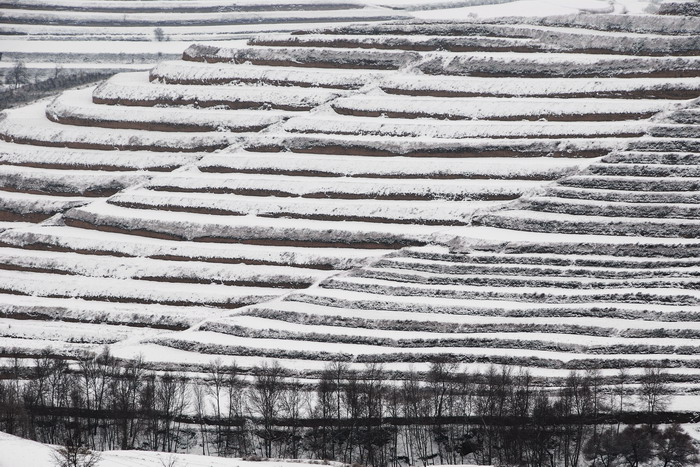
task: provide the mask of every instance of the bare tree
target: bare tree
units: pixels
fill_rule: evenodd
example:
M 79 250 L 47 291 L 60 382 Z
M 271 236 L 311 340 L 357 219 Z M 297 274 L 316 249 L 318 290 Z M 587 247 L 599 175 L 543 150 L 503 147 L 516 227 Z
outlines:
M 260 433 L 264 443 L 264 454 L 267 458 L 272 457 L 272 445 L 276 434 L 274 428 L 274 421 L 280 411 L 280 406 L 282 399 L 284 386 L 283 381 L 283 369 L 276 360 L 270 367 L 265 363 L 257 368 L 257 372 L 250 396 L 251 411 L 261 419 L 262 425 L 262 432 Z
M 17 61 L 7 74 L 5 78 L 5 83 L 14 86 L 14 89 L 18 89 L 21 85 L 29 83 L 29 74 L 25 64 L 21 61 Z
M 65 446 L 59 448 L 53 453 L 54 461 L 56 467 L 93 467 L 97 466 L 101 458 L 100 454 L 92 451 L 87 448 L 69 440 L 67 441 Z
M 654 435 L 655 449 L 655 456 L 661 464 L 661 467 L 683 467 L 693 465 L 697 465 L 700 460 L 698 457 L 699 452 L 697 447 L 694 445 L 692 437 L 683 431 L 680 425 L 674 424 L 659 432 Z
M 666 373 L 659 367 L 654 367 L 650 368 L 646 368 L 640 382 L 639 396 L 643 404 L 646 411 L 650 414 L 665 409 L 669 402 L 670 392 L 670 387 L 666 379 Z
M 158 27 L 153 30 L 153 32 L 155 40 L 159 42 L 165 41 L 168 39 L 167 38 L 162 28 Z
M 285 444 L 286 452 L 284 457 L 295 458 L 299 457 L 302 438 L 301 426 L 299 422 L 302 417 L 302 411 L 304 403 L 304 394 L 300 383 L 297 379 L 287 384 L 281 399 L 281 414 L 287 419 L 288 427 Z
M 53 75 L 53 79 L 56 79 L 60 77 L 63 73 L 63 66 L 57 63 L 55 63 L 54 66 Z
M 622 458 L 628 467 L 638 467 L 642 464 L 645 464 L 652 459 L 653 455 L 651 437 L 648 429 L 639 427 L 627 426 L 617 437 L 617 441 Z
M 170 456 L 165 457 L 161 457 L 160 456 L 159 461 L 162 467 L 176 467 L 180 464 L 179 463 L 178 459 L 172 454 L 168 455 Z
M 202 454 L 206 456 L 207 440 L 207 433 L 205 424 L 206 410 L 206 389 L 202 384 L 194 383 L 192 390 L 194 397 L 194 407 L 199 426 L 202 445 Z

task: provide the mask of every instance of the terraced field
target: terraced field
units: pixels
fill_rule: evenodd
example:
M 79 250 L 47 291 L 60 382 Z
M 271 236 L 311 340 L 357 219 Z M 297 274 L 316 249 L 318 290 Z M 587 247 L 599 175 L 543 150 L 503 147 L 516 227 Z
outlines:
M 212 40 L 232 38 L 244 33 L 249 34 L 266 30 L 291 30 L 306 24 L 319 24 L 340 22 L 379 21 L 398 18 L 402 16 L 388 9 L 369 6 L 360 1 L 336 2 L 313 0 L 277 0 L 270 2 L 255 0 L 239 1 L 234 3 L 217 0 L 194 0 L 178 1 L 168 0 L 146 1 L 137 0 L 117 1 L 35 0 L 17 2 L 11 0 L 0 3 L 3 9 L 2 24 L 2 33 L 6 35 L 26 35 L 44 39 L 153 40 L 153 29 L 160 27 L 165 37 L 175 40 Z
M 132 0 L 120 1 L 34 0 L 0 0 L 0 37 L 3 42 L 0 48 L 0 109 L 16 106 L 77 85 L 100 81 L 119 72 L 146 71 L 162 60 L 175 60 L 195 40 L 235 46 L 255 34 L 267 31 L 287 31 L 307 27 L 392 20 L 411 17 L 402 9 L 389 8 L 360 1 L 296 0 L 250 0 L 231 2 L 216 0 Z M 12 78 L 17 63 L 25 64 L 26 78 L 17 84 Z
M 293 31 L 298 29 L 361 22 L 367 23 L 410 18 L 424 14 L 442 14 L 451 19 L 455 8 L 458 15 L 477 14 L 481 8 L 494 8 L 502 11 L 500 15 L 529 10 L 514 0 L 357 0 L 340 1 L 318 0 L 250 0 L 231 2 L 216 0 L 111 0 L 107 1 L 57 0 L 2 0 L 0 4 L 0 36 L 4 40 L 0 52 L 0 76 L 7 76 L 18 61 L 25 63 L 32 82 L 40 82 L 52 89 L 66 89 L 53 82 L 58 74 L 63 80 L 80 75 L 74 85 L 100 80 L 119 71 L 146 70 L 162 60 L 173 60 L 193 41 L 206 41 L 225 46 L 233 46 L 237 42 L 263 32 Z M 575 13 L 580 10 L 607 12 L 622 10 L 619 5 L 612 9 L 603 0 L 553 0 L 563 4 L 555 11 Z M 3 92 L 0 99 L 7 98 L 8 92 Z
M 546 376 L 564 374 L 569 368 L 641 366 L 657 360 L 694 379 L 698 326 L 698 112 L 700 65 L 697 17 L 609 15 L 472 21 L 468 23 L 397 22 L 258 36 L 239 49 L 193 44 L 178 62 L 164 62 L 149 72 L 120 73 L 97 87 L 67 92 L 58 98 L 7 112 L 0 124 L 0 201 L 2 208 L 0 302 L 3 355 L 32 356 L 49 344 L 55 354 L 68 356 L 112 342 L 115 355 L 127 359 L 142 354 L 155 366 L 194 370 L 217 357 L 249 367 L 272 357 L 302 373 L 317 370 L 330 360 L 386 362 L 389 369 L 419 368 L 438 357 L 473 364 L 523 364 Z

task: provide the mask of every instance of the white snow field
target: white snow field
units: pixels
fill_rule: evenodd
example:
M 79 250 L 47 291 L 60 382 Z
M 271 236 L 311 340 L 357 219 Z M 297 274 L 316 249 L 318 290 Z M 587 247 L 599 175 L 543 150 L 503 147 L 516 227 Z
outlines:
M 161 467 L 165 465 L 179 465 L 191 467 L 306 467 L 314 465 L 329 465 L 333 467 L 342 467 L 346 464 L 329 461 L 299 460 L 272 459 L 263 461 L 248 461 L 238 458 L 230 458 L 159 452 L 138 451 L 123 450 L 125 451 L 105 451 L 100 453 L 99 467 Z M 0 432 L 0 467 L 16 467 L 22 465 L 29 467 L 51 467 L 56 465 L 54 458 L 55 447 Z
M 410 18 L 460 20 L 475 17 L 531 16 L 581 13 L 615 14 L 624 13 L 646 14 L 658 10 L 658 0 L 616 0 L 612 2 L 597 0 L 290 0 L 252 0 L 229 2 L 218 0 L 132 0 L 126 1 L 38 0 L 2 0 L 0 4 L 0 36 L 4 40 L 1 48 L 0 75 L 4 75 L 17 61 L 24 61 L 35 80 L 46 80 L 55 74 L 57 65 L 62 76 L 82 73 L 97 74 L 110 74 L 131 69 L 146 70 L 159 61 L 175 59 L 193 40 L 226 47 L 235 47 L 242 40 L 263 32 L 280 32 L 361 22 L 368 23 Z M 100 41 L 100 47 L 94 47 L 94 41 Z
M 196 372 L 216 358 L 248 367 L 273 359 L 309 378 L 330 361 L 379 362 L 394 370 L 421 369 L 437 357 L 479 367 L 490 363 L 527 366 L 537 375 L 562 376 L 572 369 L 597 367 L 610 374 L 621 366 L 632 367 L 631 378 L 652 362 L 669 369 L 678 383 L 695 385 L 700 367 L 700 105 L 699 16 L 613 14 L 466 20 L 458 22 L 400 21 L 261 35 L 238 47 L 192 44 L 178 61 L 163 62 L 147 72 L 122 73 L 97 86 L 69 91 L 56 98 L 5 112 L 0 124 L 0 354 L 31 358 L 50 345 L 52 353 L 68 358 L 109 344 L 114 355 L 126 359 L 142 355 L 153 368 Z M 133 2 L 136 9 L 163 2 Z M 65 1 L 67 13 L 77 4 Z

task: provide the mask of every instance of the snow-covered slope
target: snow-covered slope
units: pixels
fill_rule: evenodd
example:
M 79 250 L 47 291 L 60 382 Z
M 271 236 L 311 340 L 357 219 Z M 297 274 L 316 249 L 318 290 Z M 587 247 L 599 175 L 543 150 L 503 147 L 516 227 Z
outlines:
M 330 360 L 385 362 L 395 369 L 444 357 L 464 362 L 519 363 L 545 373 L 598 365 L 611 369 L 620 360 L 633 367 L 674 354 L 671 365 L 693 367 L 696 361 L 698 216 L 697 97 L 700 93 L 700 62 L 696 53 L 698 18 L 578 15 L 541 19 L 476 20 L 456 23 L 413 21 L 261 36 L 238 48 L 193 44 L 178 62 L 165 62 L 149 72 L 120 74 L 97 87 L 68 92 L 54 100 L 7 112 L 0 124 L 0 196 L 0 297 L 2 348 L 29 357 L 49 343 L 55 354 L 70 355 L 111 342 L 115 355 L 128 359 L 141 354 L 160 367 L 195 368 L 219 356 L 248 367 L 270 357 L 302 372 L 316 370 Z M 121 324 L 124 328 L 108 333 L 89 329 Z
M 110 451 L 100 452 L 99 467 L 160 467 L 164 465 L 183 465 L 191 467 L 304 467 L 314 465 L 321 465 L 321 461 L 273 459 L 262 461 L 248 461 L 238 458 L 230 458 L 160 452 L 134 451 Z M 16 467 L 22 465 L 33 467 L 51 467 L 56 465 L 53 455 L 55 447 L 14 436 L 0 432 L 0 467 Z M 340 467 L 345 464 L 326 461 L 325 465 Z

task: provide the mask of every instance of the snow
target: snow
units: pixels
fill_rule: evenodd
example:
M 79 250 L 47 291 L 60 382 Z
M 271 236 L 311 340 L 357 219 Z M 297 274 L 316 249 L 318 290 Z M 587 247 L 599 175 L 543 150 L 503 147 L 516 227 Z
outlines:
M 137 128 L 166 125 L 174 130 L 179 129 L 186 131 L 255 131 L 289 117 L 289 113 L 274 111 L 239 110 L 235 112 L 220 109 L 216 110 L 159 107 L 155 108 L 142 108 L 136 113 L 133 108 L 125 106 L 108 106 L 93 104 L 92 97 L 94 86 L 80 90 L 64 92 L 46 107 L 46 115 L 53 121 L 71 123 L 75 120 L 95 126 L 124 125 L 127 121 Z
M 485 158 L 466 158 L 440 157 L 422 158 L 397 156 L 385 157 L 364 157 L 360 164 L 356 155 L 342 155 L 299 153 L 284 152 L 280 153 L 247 152 L 239 149 L 227 149 L 217 153 L 205 156 L 197 165 L 201 169 L 239 172 L 243 173 L 258 172 L 307 172 L 348 177 L 376 178 L 393 177 L 411 181 L 406 183 L 420 183 L 419 180 L 424 179 L 433 186 L 440 186 L 439 178 L 470 178 L 492 180 L 494 187 L 497 179 L 540 178 L 545 180 L 555 178 L 582 168 L 591 161 L 578 159 L 542 157 L 520 158 L 491 157 Z M 275 179 L 275 183 L 284 183 L 284 178 Z M 463 187 L 476 186 L 471 184 L 462 184 Z M 342 181 L 334 179 L 333 184 Z M 306 177 L 305 182 L 311 181 Z
M 74 40 L 66 41 L 3 39 L 3 53 L 64 54 L 87 54 L 96 56 L 102 54 L 133 54 L 137 52 L 141 54 L 180 54 L 192 43 L 188 41 L 177 41 L 141 42 L 136 49 L 134 41 L 122 41 L 116 40 L 100 41 L 98 45 L 92 40 Z M 231 47 L 240 47 L 245 45 L 247 41 L 242 39 L 239 40 L 203 42 L 204 44 Z M 182 2 L 178 2 L 171 5 L 175 6 Z M 147 69 L 153 65 L 147 65 Z
M 63 170 L 5 165 L 0 165 L 0 184 L 7 188 L 28 192 L 39 192 L 60 194 L 68 194 L 73 196 L 84 195 L 108 195 L 113 192 L 131 185 L 141 183 L 148 179 L 148 175 L 144 172 L 136 171 L 125 171 Z
M 691 303 L 696 303 L 700 297 L 700 291 L 683 288 L 683 284 L 679 282 L 667 287 L 651 287 L 623 284 L 602 289 L 595 289 L 577 288 L 573 289 L 557 287 L 551 284 L 534 288 L 527 285 L 517 286 L 506 285 L 495 288 L 491 285 L 465 285 L 418 283 L 409 283 L 410 287 L 398 282 L 387 279 L 376 279 L 371 277 L 335 276 L 324 282 L 323 287 L 351 288 L 377 286 L 378 289 L 386 290 L 387 294 L 405 295 L 404 294 L 442 295 L 460 297 L 478 296 L 482 294 L 497 300 L 502 297 L 508 299 L 516 296 L 523 301 L 542 301 L 542 297 L 546 296 L 549 301 L 557 301 L 564 303 L 583 301 L 595 303 L 601 300 L 606 300 L 608 296 L 618 295 L 620 298 L 626 294 L 637 294 L 643 291 L 651 296 L 663 298 L 680 300 L 684 297 L 688 297 Z
M 398 353 L 399 361 L 402 357 L 439 354 L 447 352 L 456 355 L 523 357 L 523 348 L 475 347 L 444 347 L 436 346 L 424 347 L 418 346 L 404 347 L 385 345 L 351 344 L 347 343 L 323 342 L 322 350 L 311 349 L 308 341 L 300 340 L 238 337 L 205 331 L 183 332 L 176 335 L 163 335 L 152 342 L 163 346 L 177 348 L 181 345 L 194 348 L 211 346 L 219 354 L 235 354 L 238 347 L 260 350 L 263 355 L 265 351 L 277 352 L 283 349 L 281 353 L 294 352 L 308 355 L 307 359 L 314 360 L 319 353 L 327 354 L 379 356 L 392 356 Z M 593 358 L 604 361 L 623 358 L 636 361 L 670 358 L 666 353 L 615 353 L 605 354 L 570 351 L 539 350 L 528 348 L 526 358 L 552 359 L 568 362 Z M 672 357 L 682 361 L 698 361 L 698 355 L 679 354 Z M 202 353 L 214 353 L 205 351 Z
M 37 323 L 41 324 L 51 320 L 74 320 L 86 323 L 93 323 L 97 329 L 105 323 L 119 323 L 125 326 L 133 324 L 158 325 L 176 325 L 180 327 L 187 327 L 203 320 L 221 313 L 219 309 L 202 306 L 177 306 L 157 304 L 143 304 L 91 301 L 75 298 L 40 297 L 36 296 L 22 296 L 6 294 L 0 294 L 0 310 L 9 318 L 16 314 L 37 316 Z
M 219 323 L 225 326 L 240 326 L 244 328 L 243 332 L 252 331 L 268 331 L 279 332 L 283 336 L 293 337 L 297 333 L 302 339 L 306 333 L 323 335 L 325 341 L 332 341 L 333 336 L 364 337 L 400 340 L 402 344 L 409 348 L 421 346 L 419 341 L 433 339 L 436 347 L 441 345 L 440 339 L 448 340 L 473 339 L 493 339 L 526 342 L 532 341 L 583 346 L 644 345 L 673 346 L 688 346 L 695 347 L 700 346 L 698 339 L 669 338 L 636 338 L 579 334 L 559 333 L 555 330 L 548 332 L 536 332 L 532 331 L 520 332 L 438 332 L 371 329 L 349 327 L 299 324 L 285 321 L 248 316 L 233 316 L 227 318 L 211 320 L 207 322 L 208 329 L 216 330 Z M 460 348 L 449 344 L 443 347 Z M 231 344 L 235 344 L 235 338 L 231 338 Z
M 29 467 L 48 467 L 54 465 L 52 453 L 52 448 L 46 445 L 0 432 L 0 452 L 2 452 L 2 456 L 0 456 L 0 467 L 15 467 L 23 465 Z
M 461 20 L 470 19 L 475 16 L 481 18 L 494 18 L 506 16 L 538 16 L 572 14 L 588 11 L 598 13 L 606 13 L 611 12 L 610 5 L 607 1 L 599 0 L 521 0 L 501 4 L 476 6 L 412 12 L 413 16 L 420 19 L 439 20 Z
M 634 329 L 654 330 L 659 329 L 687 329 L 700 330 L 700 323 L 684 321 L 677 322 L 655 321 L 648 321 L 637 319 L 630 319 L 612 318 L 601 316 L 595 318 L 570 316 L 563 317 L 518 316 L 494 316 L 484 313 L 480 314 L 478 309 L 474 310 L 474 314 L 455 314 L 421 311 L 408 305 L 400 311 L 373 309 L 359 309 L 335 307 L 280 299 L 253 307 L 242 313 L 246 313 L 257 309 L 299 313 L 303 315 L 363 319 L 368 321 L 370 326 L 373 320 L 408 321 L 416 324 L 425 323 L 443 323 L 447 325 L 485 325 L 518 324 L 547 325 L 594 326 L 602 328 L 614 328 L 619 330 Z M 527 304 L 517 304 L 525 309 Z M 503 303 L 499 302 L 496 306 L 501 307 Z M 447 335 L 452 335 L 451 330 Z
M 273 22 L 269 24 L 259 23 L 215 25 L 183 26 L 174 25 L 162 27 L 165 35 L 171 40 L 189 44 L 195 41 L 199 42 L 220 41 L 236 41 L 251 37 L 262 32 L 294 31 L 311 27 L 330 27 L 345 26 L 356 24 L 358 20 L 347 19 L 343 20 L 334 20 L 329 17 L 316 22 Z M 140 43 L 154 40 L 153 26 L 108 27 L 102 26 L 64 26 L 44 24 L 7 24 L 2 29 L 7 32 L 22 35 L 27 35 L 33 39 L 42 41 L 91 40 L 106 42 L 114 40 L 131 42 L 136 41 Z
M 386 242 L 394 242 L 402 238 L 418 240 L 425 239 L 435 230 L 435 226 L 384 224 L 351 221 L 341 222 L 331 222 L 303 219 L 266 218 L 247 216 L 222 216 L 192 213 L 181 213 L 176 217 L 166 211 L 153 211 L 125 208 L 97 201 L 89 205 L 71 210 L 67 215 L 70 219 L 81 220 L 97 225 L 110 225 L 125 229 L 145 229 L 156 232 L 171 233 L 189 240 L 200 238 L 229 238 L 241 241 L 268 238 L 290 241 L 336 241 L 340 243 L 351 243 L 355 241 Z
M 111 344 L 129 338 L 148 338 L 155 335 L 160 331 L 155 331 L 148 328 L 134 327 L 128 327 L 121 325 L 110 325 L 102 323 L 97 324 L 69 323 L 42 321 L 20 321 L 13 319 L 0 318 L 0 342 L 7 337 L 22 339 L 30 339 L 84 343 L 99 345 Z
M 173 11 L 195 9 L 215 9 L 231 7 L 230 2 L 223 0 L 130 0 L 127 7 L 122 1 L 104 0 L 97 1 L 91 0 L 22 0 L 22 5 L 29 9 L 35 9 L 43 7 L 57 7 L 61 9 L 67 9 L 88 10 L 97 8 L 102 9 L 111 9 L 120 10 L 126 7 L 130 9 L 163 9 Z M 267 7 L 271 10 L 302 9 L 314 9 L 320 6 L 332 6 L 331 2 L 320 0 L 274 0 L 270 1 L 260 0 L 238 0 L 235 5 L 235 9 L 245 10 L 250 9 L 254 10 L 263 7 Z M 358 8 L 362 6 L 362 2 L 347 2 Z
M 135 64 L 127 63 L 103 62 L 81 62 L 63 61 L 58 65 L 64 70 L 86 70 L 92 72 L 112 72 L 132 70 L 146 70 L 153 65 L 145 63 L 139 63 Z M 55 70 L 57 64 L 53 61 L 23 61 L 26 67 L 32 71 L 39 70 Z M 16 65 L 14 61 L 0 62 L 0 70 L 5 70 L 13 68 Z
M 193 212 L 203 209 L 219 214 L 271 217 L 284 217 L 288 216 L 312 219 L 318 217 L 341 221 L 349 218 L 374 219 L 388 223 L 396 222 L 421 224 L 426 223 L 466 223 L 474 210 L 492 207 L 495 203 L 487 201 L 471 201 L 468 205 L 461 201 L 430 200 L 399 202 L 392 200 L 382 200 L 360 199 L 355 200 L 280 198 L 274 199 L 259 199 L 234 195 L 218 196 L 205 193 L 181 194 L 165 194 L 161 192 L 149 192 L 145 190 L 136 190 L 122 193 L 110 198 L 109 203 L 124 206 L 137 206 L 141 208 L 185 211 L 189 210 Z
M 591 223 L 606 224 L 611 227 L 615 224 L 621 225 L 622 230 L 627 225 L 643 224 L 650 229 L 656 226 L 672 229 L 676 227 L 696 228 L 700 227 L 700 221 L 693 219 L 657 218 L 631 217 L 615 217 L 612 222 L 607 216 L 582 215 L 523 210 L 514 210 L 499 212 L 498 216 L 506 217 L 515 220 L 531 219 L 535 221 L 545 222 L 550 221 L 562 224 L 568 224 L 571 226 L 578 222 L 585 223 Z M 679 237 L 670 233 L 664 234 L 665 230 L 656 235 L 647 235 L 654 237 L 658 236 L 663 237 Z
M 13 211 L 21 214 L 44 213 L 53 213 L 70 208 L 86 204 L 91 201 L 89 198 L 81 197 L 58 197 L 45 195 L 10 192 L 0 192 L 0 209 Z
M 236 244 L 211 244 L 166 240 L 115 233 L 59 226 L 31 226 L 4 232 L 0 237 L 2 241 L 19 247 L 28 246 L 37 243 L 75 250 L 91 250 L 119 255 L 151 257 L 180 257 L 184 260 L 196 260 L 226 263 L 228 262 L 290 264 L 314 266 L 330 264 L 339 269 L 348 268 L 368 256 L 368 251 L 342 248 L 283 247 Z M 388 253 L 389 250 L 376 249 L 372 253 L 378 256 Z
M 22 295 L 109 300 L 130 303 L 147 303 L 207 305 L 217 307 L 230 308 L 272 298 L 284 292 L 284 290 L 266 287 L 247 287 L 243 286 L 233 287 L 215 284 L 198 284 L 134 280 L 99 277 L 81 277 L 79 281 L 72 276 L 43 273 L 0 270 L 0 288 Z
M 112 170 L 171 170 L 176 167 L 190 163 L 202 157 L 204 154 L 190 153 L 177 153 L 142 151 L 122 151 L 118 155 L 110 151 L 99 151 L 82 149 L 54 148 L 45 148 L 27 145 L 21 145 L 0 141 L 0 162 L 4 165 L 49 166 L 70 171 L 98 167 L 108 167 Z M 68 172 L 64 172 L 64 176 L 68 176 Z
M 235 196 L 235 192 L 256 191 L 274 193 L 280 197 L 290 196 L 308 198 L 327 198 L 327 202 L 341 202 L 355 198 L 365 202 L 378 201 L 382 199 L 434 199 L 455 200 L 488 197 L 505 197 L 518 194 L 538 188 L 542 183 L 538 181 L 522 180 L 473 179 L 468 181 L 456 179 L 436 179 L 371 178 L 370 164 L 358 167 L 355 159 L 355 168 L 367 171 L 364 177 L 339 177 L 283 176 L 260 174 L 227 174 L 205 173 L 194 171 L 180 171 L 154 179 L 147 187 L 151 189 L 158 189 L 158 193 L 142 191 L 138 195 L 148 197 L 167 196 L 162 192 L 169 192 L 170 197 L 181 191 L 212 192 L 229 192 L 219 197 L 224 204 L 229 199 L 244 202 Z M 403 161 L 407 172 L 428 165 L 422 161 Z M 262 202 L 285 202 L 285 198 L 257 197 L 251 197 Z M 212 163 L 212 159 L 205 159 L 202 164 Z M 250 157 L 257 158 L 258 154 L 251 154 Z M 488 161 L 494 165 L 500 161 Z M 367 163 L 375 162 L 372 157 Z M 285 153 L 283 158 L 292 156 Z
M 567 79 L 555 78 L 530 78 L 526 77 L 512 78 L 488 78 L 461 76 L 396 75 L 387 78 L 379 86 L 385 90 L 397 89 L 403 92 L 425 92 L 450 91 L 454 93 L 500 96 L 566 96 L 573 97 L 585 93 L 592 96 L 613 93 L 623 95 L 637 91 L 652 94 L 656 91 L 693 90 L 700 88 L 700 78 L 680 78 L 671 80 L 663 78 L 583 78 L 567 77 Z
M 410 295 L 388 295 L 382 291 L 378 292 L 367 289 L 363 291 L 315 287 L 307 289 L 303 294 L 293 294 L 286 297 L 290 301 L 299 301 L 300 303 L 313 302 L 315 298 L 337 300 L 350 303 L 355 302 L 361 305 L 371 301 L 375 307 L 380 304 L 389 306 L 393 309 L 403 310 L 408 308 L 419 309 L 423 307 L 445 307 L 456 312 L 473 309 L 480 310 L 494 308 L 498 310 L 515 311 L 519 310 L 536 312 L 540 310 L 586 310 L 591 308 L 591 303 L 544 303 L 517 301 L 507 298 L 495 301 L 490 297 L 458 298 L 444 296 Z M 678 305 L 637 303 L 616 302 L 612 300 L 602 300 L 596 303 L 596 308 L 603 309 L 642 311 L 648 311 L 652 309 L 663 313 L 693 311 L 695 307 Z M 332 304 L 327 306 L 335 308 Z
M 132 451 L 110 451 L 100 452 L 99 467 L 159 467 L 172 460 L 175 465 L 185 465 L 191 467 L 297 467 L 323 464 L 319 461 L 273 459 L 262 461 L 246 461 L 239 458 L 228 458 L 186 454 L 158 452 Z M 14 436 L 0 432 L 0 451 L 2 455 L 0 459 L 0 467 L 15 467 L 22 465 L 29 467 L 50 467 L 56 464 L 53 457 L 54 447 Z M 332 467 L 341 467 L 342 464 L 335 462 L 325 462 Z
M 466 245 L 470 244 L 496 243 L 523 242 L 545 244 L 549 243 L 590 244 L 637 245 L 641 250 L 646 245 L 675 245 L 679 247 L 688 246 L 700 246 L 700 240 L 689 238 L 667 238 L 659 237 L 627 236 L 584 234 L 565 234 L 538 232 L 520 231 L 487 227 L 476 226 L 462 231 L 459 237 Z
M 331 114 L 316 113 L 305 117 L 294 117 L 286 122 L 282 127 L 289 132 L 310 133 L 315 132 L 333 134 L 383 135 L 401 137 L 460 138 L 487 138 L 491 140 L 498 138 L 564 138 L 571 137 L 590 138 L 636 136 L 642 136 L 650 126 L 649 122 L 637 121 L 607 122 L 539 122 L 479 121 L 436 121 L 432 119 L 402 119 L 398 118 L 382 119 L 367 117 L 335 116 Z
M 487 98 L 483 97 L 465 98 L 456 97 L 448 98 L 388 95 L 383 93 L 372 93 L 365 95 L 357 95 L 336 99 L 332 104 L 334 109 L 378 113 L 406 113 L 426 117 L 458 119 L 522 119 L 529 117 L 548 119 L 566 115 L 570 121 L 582 115 L 600 115 L 602 119 L 607 114 L 630 114 L 631 119 L 636 114 L 654 113 L 671 110 L 676 106 L 682 106 L 686 101 L 674 101 L 643 99 L 628 99 L 572 98 L 566 100 L 553 98 Z
M 387 76 L 390 72 L 379 70 L 373 70 L 300 68 L 243 64 L 238 65 L 179 61 L 180 62 L 162 62 L 153 68 L 150 73 L 151 79 L 162 80 L 168 83 L 179 84 L 231 83 L 254 82 L 276 84 L 297 83 L 317 87 L 361 87 L 368 83 Z
M 234 133 L 220 132 L 178 133 L 129 129 L 92 128 L 87 133 L 83 128 L 56 124 L 45 117 L 45 103 L 40 102 L 31 105 L 6 111 L 6 118 L 0 121 L 0 136 L 9 141 L 46 146 L 109 149 L 142 149 L 191 152 L 204 151 L 227 146 L 236 141 L 238 137 Z
M 263 134 L 251 134 L 246 140 L 248 147 L 279 147 L 295 152 L 308 152 L 312 148 L 317 150 L 329 147 L 334 153 L 363 155 L 364 150 L 372 156 L 442 157 L 460 158 L 458 157 L 474 158 L 494 155 L 503 157 L 503 153 L 512 152 L 512 158 L 541 157 L 545 156 L 572 157 L 594 157 L 584 151 L 608 151 L 625 148 L 630 143 L 629 138 L 615 138 L 595 139 L 591 138 L 541 139 L 515 138 L 511 139 L 493 138 L 459 138 L 401 137 L 385 135 L 371 135 L 355 134 L 351 135 L 313 134 L 293 134 L 289 135 L 273 133 Z
M 298 268 L 283 266 L 202 263 L 193 261 L 177 263 L 170 261 L 142 258 L 112 258 L 106 262 L 102 256 L 60 252 L 24 250 L 0 247 L 0 257 L 7 268 L 42 269 L 55 270 L 85 277 L 110 277 L 120 279 L 142 279 L 146 280 L 157 278 L 157 282 L 176 282 L 185 281 L 219 283 L 242 281 L 251 281 L 270 284 L 292 282 L 311 283 L 327 275 L 327 273 L 306 268 Z
M 112 341 L 113 354 L 130 359 L 143 352 L 151 362 L 196 366 L 219 356 L 249 367 L 278 356 L 286 367 L 319 370 L 333 351 L 353 361 L 389 359 L 388 368 L 408 369 L 408 361 L 452 353 L 465 360 L 526 362 L 532 355 L 536 374 L 562 376 L 567 368 L 624 358 L 637 368 L 656 358 L 698 365 L 696 330 L 698 309 L 696 239 L 670 236 L 678 226 L 697 231 L 694 204 L 564 199 L 565 186 L 606 184 L 622 194 L 652 184 L 693 193 L 695 168 L 621 165 L 599 159 L 610 149 L 661 150 L 698 144 L 693 138 L 630 138 L 650 130 L 690 130 L 645 119 L 652 113 L 676 110 L 700 89 L 700 78 L 667 78 L 662 73 L 698 69 L 698 59 L 686 51 L 693 45 L 692 20 L 576 14 L 548 19 L 488 19 L 495 11 L 536 12 L 620 11 L 620 5 L 596 0 L 527 0 L 469 7 L 449 1 L 420 8 L 417 0 L 380 0 L 380 4 L 412 11 L 419 18 L 479 14 L 480 20 L 464 24 L 418 23 L 348 28 L 341 34 L 265 35 L 248 44 L 207 42 L 187 50 L 186 58 L 199 61 L 164 62 L 151 72 L 121 74 L 99 87 L 70 91 L 54 101 L 7 112 L 0 131 L 19 142 L 77 147 L 35 148 L 28 144 L 0 143 L 0 186 L 9 190 L 0 199 L 8 212 L 69 210 L 37 225 L 0 223 L 0 283 L 0 345 L 33 355 L 45 344 L 68 356 Z M 211 38 L 294 27 L 270 22 L 303 15 L 320 28 L 361 14 L 377 18 L 405 13 L 373 6 L 337 14 L 333 11 L 248 13 L 211 11 L 221 0 L 183 1 L 177 8 L 205 6 L 200 12 L 146 12 L 166 2 L 134 0 L 133 7 L 145 11 L 125 16 L 141 26 L 98 26 L 124 13 L 35 10 L 10 16 L 70 22 L 82 18 L 94 26 L 39 24 L 8 27 L 34 33 L 151 38 L 154 20 L 188 19 L 189 25 L 163 27 L 172 42 L 149 43 L 142 51 L 176 53 L 190 36 Z M 482 31 L 460 40 L 491 52 L 404 51 L 412 44 L 435 49 L 447 28 Z M 12 39 L 8 49 L 14 53 L 64 53 L 59 46 Z M 622 235 L 642 225 L 663 229 L 669 238 L 599 234 L 616 225 Z M 665 205 L 687 219 L 646 218 L 642 215 Z M 629 217 L 583 215 L 601 209 L 640 209 Z M 393 27 L 420 30 L 422 35 L 387 34 L 371 40 L 374 29 L 388 31 Z M 105 42 L 102 53 L 131 53 L 130 44 Z M 89 52 L 85 39 L 64 48 L 67 55 Z M 587 167 L 590 172 L 557 185 L 546 183 Z M 438 242 L 442 247 L 396 251 L 399 246 Z M 513 228 L 461 227 L 473 219 Z M 536 257 L 509 253 L 529 249 L 554 252 Z M 661 78 L 609 78 L 626 74 L 661 74 Z M 259 21 L 268 24 L 222 25 L 221 21 Z M 520 204 L 502 206 L 505 200 L 528 194 Z M 210 58 L 254 63 L 204 63 Z M 571 224 L 580 229 L 573 234 L 557 234 Z M 668 48 L 677 52 L 669 56 L 650 56 Z M 448 76 L 444 73 L 490 75 L 494 77 Z M 77 0 L 62 0 L 64 7 L 79 7 Z M 564 215 L 534 209 L 579 212 Z M 450 256 L 450 249 L 472 254 Z M 392 71 L 351 67 L 397 68 Z M 253 125 L 267 130 L 252 134 Z
M 121 25 L 121 27 L 138 26 L 158 26 L 227 25 L 248 24 L 317 22 L 332 21 L 371 21 L 406 18 L 404 15 L 378 8 L 366 8 L 362 9 L 332 10 L 261 11 L 248 12 L 244 11 L 202 12 L 179 12 L 168 9 L 153 13 L 145 13 L 90 11 L 52 11 L 9 9 L 5 11 L 4 17 L 7 22 L 44 22 L 48 24 L 62 24 L 82 26 Z
M 172 105 L 182 105 L 197 104 L 201 106 L 214 106 L 218 105 L 240 107 L 262 107 L 266 105 L 276 108 L 284 108 L 303 110 L 322 104 L 327 101 L 342 95 L 342 91 L 333 91 L 322 89 L 279 86 L 202 86 L 180 85 L 163 85 L 149 82 L 148 73 L 122 73 L 111 78 L 97 88 L 93 93 L 94 100 L 145 106 L 161 103 Z

